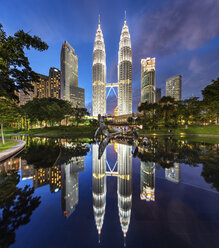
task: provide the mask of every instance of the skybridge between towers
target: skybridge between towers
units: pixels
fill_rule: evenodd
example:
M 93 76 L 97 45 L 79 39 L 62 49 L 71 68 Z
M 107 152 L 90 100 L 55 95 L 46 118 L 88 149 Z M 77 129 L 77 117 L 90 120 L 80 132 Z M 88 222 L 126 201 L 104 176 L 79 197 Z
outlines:
M 119 85 L 118 81 L 117 83 L 109 83 L 105 84 L 106 89 L 109 88 L 110 88 L 107 94 L 106 98 L 108 98 L 109 95 L 110 93 L 112 89 L 114 93 L 117 98 L 118 98 L 118 96 L 114 88 L 117 87 L 117 89 Z

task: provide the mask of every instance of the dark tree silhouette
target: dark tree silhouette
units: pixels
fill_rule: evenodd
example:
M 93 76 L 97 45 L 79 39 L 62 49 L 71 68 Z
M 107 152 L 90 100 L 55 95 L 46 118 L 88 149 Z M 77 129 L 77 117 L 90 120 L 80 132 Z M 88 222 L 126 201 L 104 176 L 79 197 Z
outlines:
M 12 171 L 5 174 L 0 175 L 0 208 L 2 212 L 0 219 L 0 247 L 4 248 L 8 247 L 15 242 L 15 230 L 19 228 L 20 226 L 28 223 L 33 212 L 40 204 L 40 197 L 33 197 L 34 189 L 26 185 L 23 189 L 17 187 L 20 177 L 16 172 Z

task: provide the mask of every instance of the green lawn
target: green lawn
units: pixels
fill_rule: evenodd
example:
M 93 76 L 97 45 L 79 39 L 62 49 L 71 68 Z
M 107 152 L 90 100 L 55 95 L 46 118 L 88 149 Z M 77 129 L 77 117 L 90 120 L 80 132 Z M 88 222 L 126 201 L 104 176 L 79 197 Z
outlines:
M 0 152 L 1 152 L 10 148 L 16 145 L 18 142 L 14 140 L 5 140 L 5 144 L 3 146 L 2 141 L 1 139 L 0 141 Z
M 211 125 L 207 126 L 190 126 L 186 129 L 187 128 L 175 128 L 177 129 L 172 128 L 163 128 L 159 130 L 150 130 L 144 129 L 139 131 L 140 134 L 178 134 L 182 135 L 187 134 L 196 134 L 215 135 L 219 135 L 219 125 Z M 173 131 L 169 132 L 168 132 L 168 129 L 170 129 Z

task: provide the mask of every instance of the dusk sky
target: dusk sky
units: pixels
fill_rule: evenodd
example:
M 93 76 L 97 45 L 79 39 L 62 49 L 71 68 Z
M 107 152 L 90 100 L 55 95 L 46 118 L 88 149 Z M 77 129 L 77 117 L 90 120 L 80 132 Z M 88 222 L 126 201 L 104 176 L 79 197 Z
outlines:
M 133 58 L 133 111 L 136 112 L 136 107 L 140 100 L 140 59 L 148 57 L 156 57 L 156 87 L 162 88 L 162 95 L 165 95 L 165 82 L 167 78 L 178 74 L 182 74 L 182 95 L 184 99 L 193 96 L 201 96 L 201 90 L 214 79 L 219 78 L 219 0 L 134 0 L 124 1 L 112 0 L 108 1 L 94 0 L 82 0 L 78 1 L 68 0 L 0 0 L 0 22 L 8 35 L 13 34 L 20 29 L 38 36 L 50 46 L 46 52 L 39 52 L 32 49 L 27 52 L 33 71 L 43 74 L 48 75 L 50 66 L 60 68 L 60 53 L 62 44 L 66 39 L 74 49 L 79 59 L 79 87 L 85 88 L 85 96 L 86 106 L 90 108 L 92 101 L 92 57 L 94 40 L 98 23 L 98 15 L 100 15 L 106 50 L 107 76 L 107 82 L 117 82 L 117 69 L 118 53 L 120 36 L 124 20 L 124 11 L 127 10 L 127 23 L 129 27 L 131 37 Z M 112 93 L 107 101 L 107 112 L 111 112 L 116 105 L 116 100 Z

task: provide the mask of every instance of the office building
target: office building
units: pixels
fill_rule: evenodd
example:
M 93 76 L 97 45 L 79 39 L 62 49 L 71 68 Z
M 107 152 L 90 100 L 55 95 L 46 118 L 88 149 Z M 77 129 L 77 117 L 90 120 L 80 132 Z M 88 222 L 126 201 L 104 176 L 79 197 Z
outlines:
M 132 56 L 131 41 L 130 36 L 129 29 L 126 22 L 126 16 L 125 19 L 120 38 L 119 46 L 118 59 L 118 115 L 132 114 Z
M 156 99 L 156 103 L 160 103 L 159 102 L 161 98 L 161 88 L 156 88 L 155 93 Z
M 101 31 L 100 19 L 99 21 L 98 27 L 97 29 L 94 43 L 93 56 L 93 116 L 98 116 L 98 114 L 105 115 L 106 111 L 106 86 L 105 88 L 106 80 L 106 57 L 104 40 L 102 30 Z
M 149 103 L 155 103 L 155 62 L 155 58 L 151 58 L 149 57 L 145 59 L 142 59 L 141 62 L 141 101 L 142 103 L 147 101 Z
M 48 97 L 56 98 L 59 99 L 61 98 L 60 91 L 61 91 L 60 88 L 60 70 L 56 69 L 58 68 L 51 67 L 49 71 L 49 92 Z
M 182 90 L 182 76 L 180 75 L 176 75 L 178 76 L 174 76 L 166 80 L 166 96 L 169 96 L 175 99 L 175 101 L 179 101 L 181 100 Z
M 19 100 L 19 104 L 20 106 L 25 105 L 28 101 L 32 101 L 34 96 L 34 92 L 32 91 L 27 91 L 27 94 L 24 93 L 24 91 L 20 91 L 18 94 Z
M 76 87 L 72 85 L 70 87 L 70 97 L 73 108 L 74 107 L 84 108 L 85 106 L 85 90 L 82 88 Z
M 37 74 L 39 78 L 37 81 L 33 82 L 32 81 L 32 85 L 34 86 L 34 91 L 33 98 L 45 98 L 49 97 L 49 77 L 41 74 Z
M 67 41 L 65 41 L 62 46 L 61 53 L 61 70 L 60 81 L 61 89 L 60 96 L 61 94 L 61 99 L 70 101 L 71 102 L 73 107 L 83 107 L 85 106 L 84 93 L 84 89 L 78 87 L 78 57 L 75 52 L 75 51 L 70 45 Z

